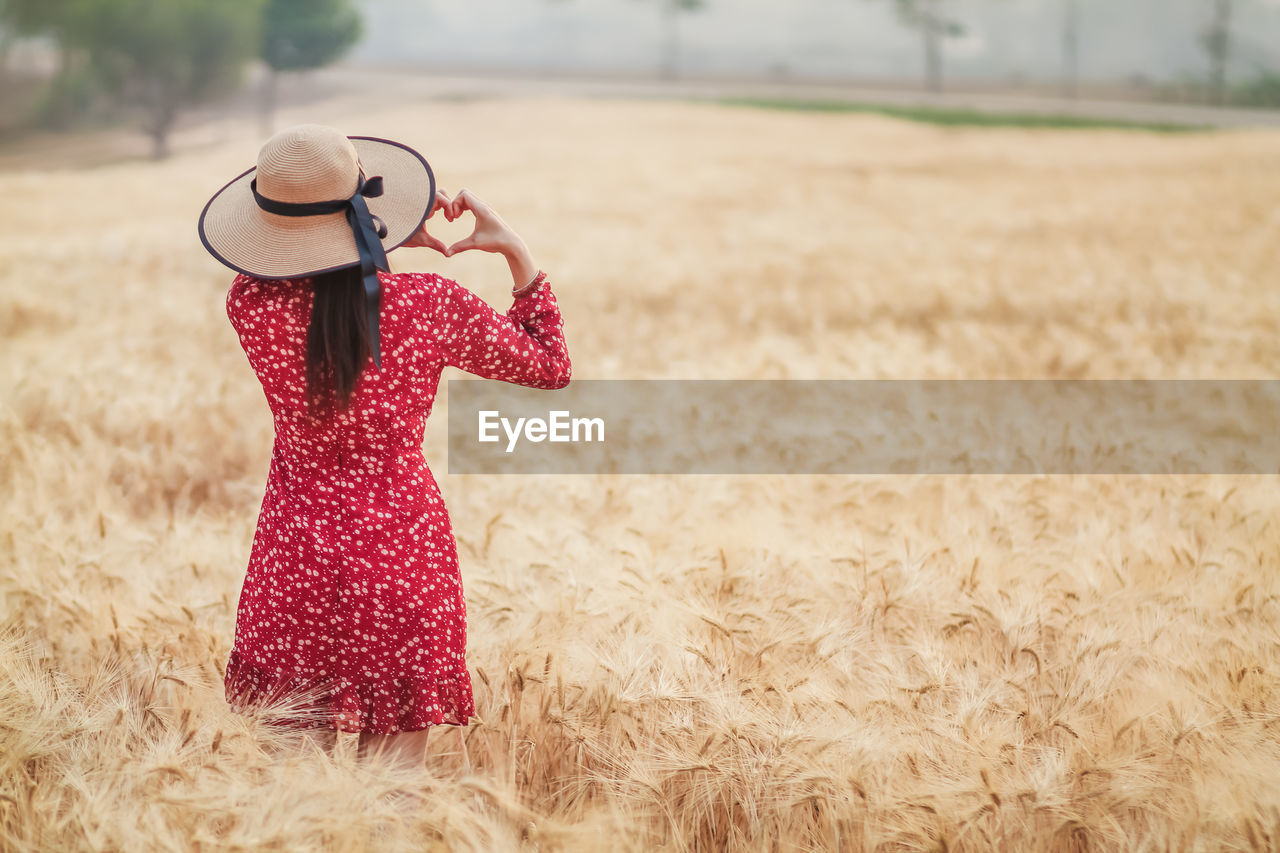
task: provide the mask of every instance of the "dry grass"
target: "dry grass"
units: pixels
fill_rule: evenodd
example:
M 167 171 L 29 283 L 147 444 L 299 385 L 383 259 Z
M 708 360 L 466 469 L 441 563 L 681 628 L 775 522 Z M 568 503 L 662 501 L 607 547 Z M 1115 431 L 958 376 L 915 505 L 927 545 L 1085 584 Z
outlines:
M 246 130 L 171 162 L 0 174 L 0 287 L 4 386 L 0 401 L 0 584 L 7 621 L 0 650 L 0 848 L 8 850 L 928 850 L 1264 850 L 1280 846 L 1280 494 L 1274 478 L 1178 477 L 448 477 L 442 410 L 430 421 L 428 442 L 459 536 L 479 718 L 466 733 L 475 775 L 454 779 L 456 732 L 433 733 L 430 775 L 355 764 L 349 739 L 332 755 L 291 749 L 289 736 L 226 709 L 220 684 L 270 451 L 270 414 L 222 311 L 229 274 L 202 252 L 193 223 L 206 196 L 253 160 L 257 144 Z M 388 112 L 289 114 L 419 144 L 448 188 L 471 187 L 521 230 L 560 293 L 577 378 L 1029 377 L 1264 378 L 1280 369 L 1280 155 L 1276 136 L 938 129 L 867 116 L 785 114 L 730 107 L 549 99 L 414 105 Z M 392 257 L 400 268 L 440 268 L 501 304 L 505 271 L 492 256 L 442 260 L 416 249 Z

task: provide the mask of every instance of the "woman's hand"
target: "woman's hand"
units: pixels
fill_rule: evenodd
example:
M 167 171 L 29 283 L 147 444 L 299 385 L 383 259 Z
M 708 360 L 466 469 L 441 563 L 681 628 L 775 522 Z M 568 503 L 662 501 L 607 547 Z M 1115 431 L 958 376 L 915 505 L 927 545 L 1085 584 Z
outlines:
M 426 231 L 426 223 L 402 245 L 409 247 L 422 247 L 431 248 L 448 257 L 461 252 L 472 250 L 501 253 L 507 255 L 520 250 L 524 243 L 490 206 L 465 188 L 452 198 L 443 190 L 437 189 L 432 209 L 428 214 L 428 220 L 439 210 L 443 211 L 446 218 L 452 222 L 468 210 L 475 216 L 476 224 L 471 235 L 449 246 Z
M 468 210 L 475 216 L 476 224 L 472 234 L 448 247 L 445 256 L 471 250 L 509 254 L 523 245 L 522 241 L 491 207 L 468 190 L 462 189 L 444 208 L 446 218 L 452 222 Z
M 427 232 L 425 220 L 421 227 L 402 245 L 406 247 L 421 247 L 430 248 L 443 254 L 447 257 L 449 253 L 448 248 L 442 241 Z M 447 210 L 452 202 L 447 193 L 437 187 L 432 208 L 428 213 L 427 217 L 428 221 L 437 210 L 445 209 L 447 215 Z
M 500 253 L 507 259 L 513 278 L 514 286 L 518 288 L 532 279 L 538 269 L 525 243 L 501 218 L 491 207 L 465 188 L 452 198 L 444 191 L 437 188 L 435 201 L 427 219 L 440 209 L 451 223 L 468 210 L 475 216 L 476 224 L 471 235 L 448 246 L 426 231 L 426 223 L 406 241 L 405 246 L 430 248 L 448 257 L 470 250 Z

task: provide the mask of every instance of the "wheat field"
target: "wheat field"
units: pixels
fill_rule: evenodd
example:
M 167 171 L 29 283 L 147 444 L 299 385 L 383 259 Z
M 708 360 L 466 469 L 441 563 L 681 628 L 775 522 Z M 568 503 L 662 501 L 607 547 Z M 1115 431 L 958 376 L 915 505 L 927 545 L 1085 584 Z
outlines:
M 349 735 L 330 753 L 225 706 L 221 678 L 271 452 L 271 415 L 223 311 L 231 274 L 203 252 L 194 225 L 205 199 L 254 160 L 260 137 L 234 122 L 189 142 L 167 163 L 128 160 L 89 168 L 45 162 L 0 172 L 0 322 L 3 326 L 0 496 L 0 849 L 15 851 L 479 850 L 1202 851 L 1280 848 L 1280 493 L 1275 476 L 888 476 L 451 476 L 446 473 L 444 405 L 430 418 L 425 451 L 445 493 L 459 542 L 478 715 L 464 733 L 472 771 L 462 769 L 456 729 L 433 732 L 423 771 L 357 762 Z M 283 115 L 404 141 L 424 151 L 446 190 L 473 189 L 522 234 L 558 292 L 576 378 L 1272 378 L 1280 368 L 1280 135 L 1247 131 L 1161 135 L 1124 131 L 944 129 L 863 115 L 813 114 L 676 102 L 532 97 L 426 101 L 364 109 L 334 101 Z M 392 254 L 394 269 L 442 270 L 505 311 L 506 267 L 494 256 L 441 257 L 417 248 Z M 437 225 L 446 241 L 465 235 L 462 222 Z

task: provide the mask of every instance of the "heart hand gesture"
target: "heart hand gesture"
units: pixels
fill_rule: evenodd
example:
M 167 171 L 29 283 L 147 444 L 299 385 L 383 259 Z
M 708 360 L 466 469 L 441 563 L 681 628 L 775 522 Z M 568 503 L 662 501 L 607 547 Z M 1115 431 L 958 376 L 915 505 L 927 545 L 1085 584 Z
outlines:
M 424 247 L 433 249 L 448 257 L 471 250 L 509 254 L 522 244 L 521 240 L 491 207 L 465 188 L 451 199 L 443 190 L 437 189 L 434 205 L 428 215 L 428 220 L 438 210 L 442 210 L 446 218 L 452 222 L 468 210 L 475 218 L 475 227 L 471 235 L 448 246 L 426 231 L 426 222 L 404 245 L 410 247 Z

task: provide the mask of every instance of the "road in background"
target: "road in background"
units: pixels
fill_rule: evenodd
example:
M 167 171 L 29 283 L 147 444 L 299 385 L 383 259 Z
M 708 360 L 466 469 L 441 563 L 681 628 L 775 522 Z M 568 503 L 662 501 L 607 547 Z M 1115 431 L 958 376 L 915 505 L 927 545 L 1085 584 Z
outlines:
M 668 81 L 639 75 L 466 73 L 342 66 L 305 74 L 284 75 L 279 86 L 276 128 L 326 115 L 358 116 L 412 102 L 485 98 L 559 97 L 696 100 L 753 99 L 838 103 L 866 107 L 972 110 L 996 114 L 1063 116 L 1142 123 L 1224 128 L 1280 128 L 1280 110 L 1221 109 L 1194 105 L 1099 99 L 1069 100 L 1038 94 L 991 91 L 954 91 L 938 94 L 900 87 L 742 77 L 728 78 L 691 77 Z M 150 141 L 137 123 L 123 121 L 115 126 L 67 133 L 45 132 L 12 135 L 0 148 L 0 171 L 58 168 L 88 168 L 128 160 L 142 160 L 150 157 Z M 229 100 L 183 112 L 171 141 L 174 153 L 235 144 L 255 146 L 267 135 L 260 120 L 258 79 L 251 76 L 247 85 Z

